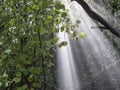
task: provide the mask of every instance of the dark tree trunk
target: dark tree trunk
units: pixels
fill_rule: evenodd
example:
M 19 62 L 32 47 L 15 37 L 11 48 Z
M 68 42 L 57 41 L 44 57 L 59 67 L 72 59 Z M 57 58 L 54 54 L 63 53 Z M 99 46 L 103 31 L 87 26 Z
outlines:
M 90 17 L 95 20 L 99 22 L 103 25 L 115 35 L 118 37 L 120 37 L 120 33 L 119 29 L 117 29 L 112 26 L 102 17 L 91 9 L 87 3 L 83 0 L 74 0 L 76 1 L 80 4 Z

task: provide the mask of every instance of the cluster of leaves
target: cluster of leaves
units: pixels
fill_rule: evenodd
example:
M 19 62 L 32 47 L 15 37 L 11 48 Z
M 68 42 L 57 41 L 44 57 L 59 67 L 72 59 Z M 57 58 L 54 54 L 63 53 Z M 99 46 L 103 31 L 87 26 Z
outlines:
M 0 3 L 0 90 L 45 90 L 45 88 L 49 88 L 49 90 L 53 90 L 51 83 L 53 80 L 52 76 L 53 60 L 54 51 L 53 51 L 55 43 L 58 41 L 58 38 L 54 37 L 54 33 L 58 32 L 59 30 L 58 25 L 67 20 L 66 18 L 67 16 L 66 11 L 64 5 L 59 2 L 55 0 L 2 0 Z M 65 25 L 61 27 L 63 30 L 67 30 L 67 25 Z

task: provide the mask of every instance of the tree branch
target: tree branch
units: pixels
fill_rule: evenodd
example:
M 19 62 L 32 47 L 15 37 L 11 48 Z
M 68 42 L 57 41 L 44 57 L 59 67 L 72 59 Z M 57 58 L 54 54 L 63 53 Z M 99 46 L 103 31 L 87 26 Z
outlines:
M 102 17 L 91 9 L 87 3 L 83 0 L 74 0 L 76 1 L 80 4 L 90 17 L 95 20 L 99 22 L 103 25 L 109 30 L 111 31 L 109 32 L 111 32 L 118 37 L 120 37 L 120 31 L 112 26 Z

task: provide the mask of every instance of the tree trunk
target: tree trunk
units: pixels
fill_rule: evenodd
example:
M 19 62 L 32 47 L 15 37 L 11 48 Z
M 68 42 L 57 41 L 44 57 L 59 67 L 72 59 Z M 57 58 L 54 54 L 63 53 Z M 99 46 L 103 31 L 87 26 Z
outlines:
M 90 17 L 95 20 L 99 22 L 103 25 L 115 35 L 118 37 L 120 37 L 120 33 L 119 29 L 117 29 L 112 26 L 102 17 L 91 9 L 87 3 L 83 0 L 74 0 L 76 1 L 80 4 Z

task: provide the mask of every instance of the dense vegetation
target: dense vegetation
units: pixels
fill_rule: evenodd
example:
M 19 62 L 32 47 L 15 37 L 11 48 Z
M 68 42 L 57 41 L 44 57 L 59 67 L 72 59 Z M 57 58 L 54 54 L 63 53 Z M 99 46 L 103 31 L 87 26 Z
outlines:
M 67 20 L 66 17 L 67 16 L 66 11 L 64 5 L 59 2 L 55 0 L 2 0 L 2 2 L 0 2 L 0 90 L 54 90 L 53 84 L 54 85 L 53 69 L 54 46 L 58 39 L 58 38 L 54 37 L 54 33 L 58 32 L 59 28 L 63 29 L 68 27 L 66 26 L 58 27 L 60 23 L 61 23 Z

